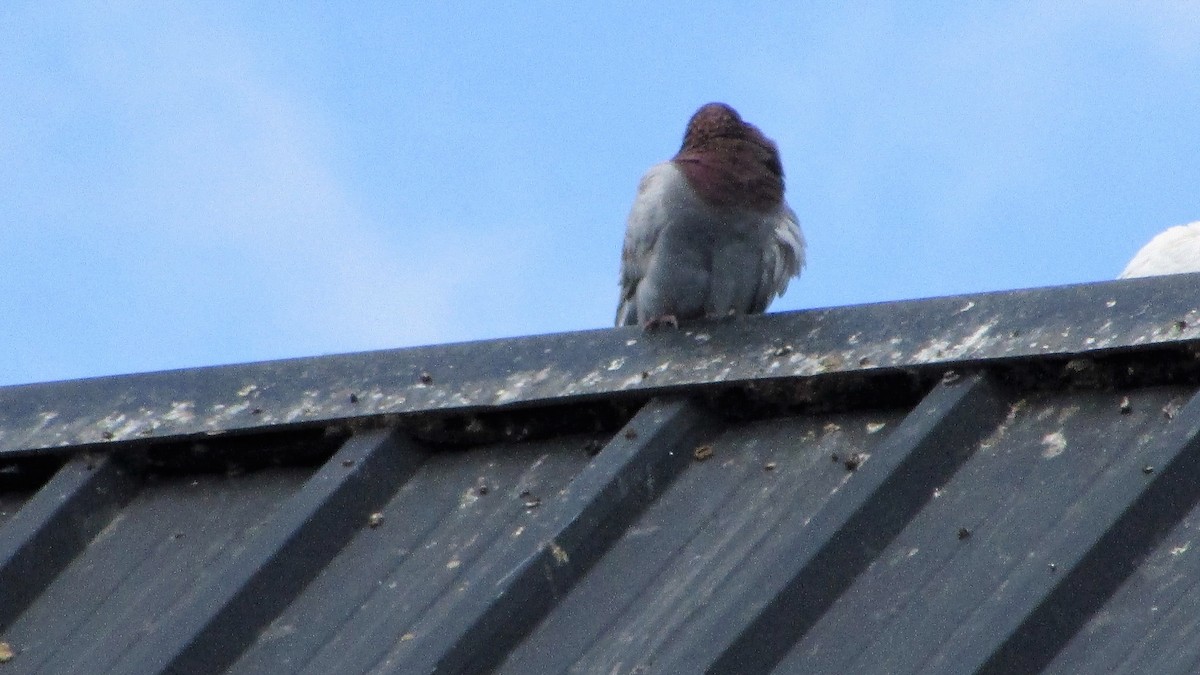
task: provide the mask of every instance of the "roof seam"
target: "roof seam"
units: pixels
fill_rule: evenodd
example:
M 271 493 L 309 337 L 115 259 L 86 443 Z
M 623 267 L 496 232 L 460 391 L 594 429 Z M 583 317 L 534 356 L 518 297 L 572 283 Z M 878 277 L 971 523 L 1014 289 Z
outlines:
M 133 496 L 138 486 L 126 469 L 109 457 L 79 456 L 69 461 L 23 505 L 15 516 L 0 526 L 0 631 L 12 623 L 37 595 L 48 586 L 63 568 L 108 524 L 119 508 Z
M 534 554 L 513 565 L 506 583 L 492 594 L 485 607 L 475 609 L 470 624 L 452 638 L 436 661 L 436 673 L 481 673 L 498 665 L 513 647 L 549 612 L 649 504 L 653 502 L 692 460 L 691 452 L 682 448 L 715 428 L 712 415 L 693 402 L 683 400 L 653 399 L 629 421 L 569 485 L 556 515 L 544 526 L 540 536 L 543 543 Z
M 1200 429 L 1200 391 L 1176 415 L 1163 438 L 1143 459 L 1151 469 L 1149 474 L 1139 469 L 1136 478 L 1144 482 L 1116 506 L 1106 527 L 1089 529 L 1083 536 L 1094 536 L 1091 545 L 1079 553 L 1077 560 L 1036 605 L 1030 607 L 1024 618 L 979 668 L 980 673 L 1000 673 L 1039 670 L 1049 664 L 1057 654 L 1116 591 L 1136 567 L 1135 561 L 1153 548 L 1200 500 Z M 1098 504 L 1102 512 L 1106 504 Z
M 367 515 L 414 473 L 426 456 L 426 451 L 390 429 L 352 437 L 279 509 L 239 556 L 221 562 L 205 589 L 198 590 L 192 603 L 161 624 L 118 663 L 114 670 L 133 673 L 182 672 L 218 672 L 232 663 L 257 635 L 367 522 Z
M 703 654 L 687 654 L 684 662 L 670 665 L 679 672 L 768 672 L 821 616 L 821 615 L 919 511 L 941 485 L 972 455 L 978 442 L 1007 412 L 1006 399 L 985 372 L 943 381 L 909 413 L 856 471 L 852 479 L 807 526 L 817 541 L 806 555 L 798 555 L 788 570 L 765 570 L 760 599 L 729 610 L 721 624 L 734 627 L 725 645 L 704 645 L 705 650 L 719 649 L 708 663 L 700 663 Z

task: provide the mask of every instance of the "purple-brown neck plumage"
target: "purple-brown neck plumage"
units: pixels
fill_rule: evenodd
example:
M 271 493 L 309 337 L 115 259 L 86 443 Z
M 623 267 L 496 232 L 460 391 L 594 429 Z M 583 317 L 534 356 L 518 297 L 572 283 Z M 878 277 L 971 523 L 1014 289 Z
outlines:
M 691 185 L 705 202 L 714 207 L 741 207 L 761 211 L 776 209 L 783 201 L 784 185 L 783 172 L 777 147 L 754 126 L 744 122 L 733 108 L 721 103 L 710 103 L 700 108 L 689 121 L 681 149 L 673 159 Z

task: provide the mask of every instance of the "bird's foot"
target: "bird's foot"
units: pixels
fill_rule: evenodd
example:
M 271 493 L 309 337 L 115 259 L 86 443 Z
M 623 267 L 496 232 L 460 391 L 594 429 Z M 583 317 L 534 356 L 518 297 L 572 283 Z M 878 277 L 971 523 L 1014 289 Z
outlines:
M 645 322 L 643 328 L 647 331 L 652 331 L 664 327 L 669 327 L 673 329 L 678 329 L 678 322 L 676 316 L 671 314 L 654 317 Z

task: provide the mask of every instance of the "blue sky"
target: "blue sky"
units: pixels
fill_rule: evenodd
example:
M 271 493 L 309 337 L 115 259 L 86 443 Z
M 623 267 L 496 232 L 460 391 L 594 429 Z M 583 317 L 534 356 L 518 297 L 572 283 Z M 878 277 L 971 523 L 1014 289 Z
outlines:
M 1142 243 L 1167 226 L 1200 219 L 1200 2 L 774 3 L 775 9 L 744 9 L 745 3 L 600 3 L 580 8 L 545 1 L 482 9 L 479 3 L 128 2 L 5 2 L 0 9 L 0 385 L 591 328 L 611 323 L 624 221 L 642 171 L 676 152 L 689 114 L 706 101 L 727 101 L 780 144 L 789 196 L 809 240 L 809 266 L 772 311 L 1112 279 Z

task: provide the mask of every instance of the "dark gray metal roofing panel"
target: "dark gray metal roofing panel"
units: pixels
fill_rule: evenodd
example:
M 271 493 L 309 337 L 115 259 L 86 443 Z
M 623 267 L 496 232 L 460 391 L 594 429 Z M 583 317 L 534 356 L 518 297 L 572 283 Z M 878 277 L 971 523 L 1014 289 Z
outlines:
M 855 479 L 840 454 L 837 463 L 830 458 L 837 453 L 873 453 L 873 448 L 896 423 L 896 413 L 881 411 L 866 416 L 840 415 L 763 421 L 732 426 L 706 443 L 714 453 L 709 460 L 694 462 L 624 535 L 498 670 L 503 673 L 562 672 L 642 672 L 633 669 L 655 664 L 653 655 L 708 639 L 727 640 L 737 635 L 705 632 L 714 617 L 705 611 L 713 597 L 735 583 L 743 594 L 758 570 L 778 563 L 804 522 L 813 517 L 830 498 Z M 665 667 L 645 672 L 672 672 Z
M 400 665 L 410 672 L 481 672 L 496 662 L 565 593 L 632 518 L 666 486 L 690 457 L 682 447 L 706 426 L 703 417 L 692 403 L 659 401 L 648 405 L 590 461 L 586 450 L 601 439 L 594 437 L 569 437 L 557 442 L 477 449 L 470 463 L 459 453 L 435 455 L 381 512 L 385 522 L 377 531 L 363 531 L 296 602 L 273 623 L 233 668 L 233 672 L 357 672 Z
M 1122 394 L 1098 392 L 1032 395 L 1015 402 L 1006 421 L 998 427 L 928 505 L 792 650 L 777 672 L 974 672 L 985 665 L 1000 672 L 1029 672 L 1070 637 L 1073 603 L 1103 601 L 1107 581 L 1129 571 L 1124 552 L 1114 546 L 1139 544 L 1119 537 L 1095 549 L 1102 536 L 1121 531 L 1121 518 L 1155 481 L 1162 478 L 1172 457 L 1187 453 L 1197 428 L 1187 420 L 1173 425 L 1163 411 L 1172 410 L 1191 392 L 1169 387 Z M 1194 415 L 1200 408 L 1195 402 L 1178 415 Z M 1014 654 L 1011 646 L 1022 643 L 1029 651 Z M 1088 558 L 1090 552 L 1107 557 L 1098 564 Z M 1085 575 L 1075 573 L 1080 566 L 1089 566 Z
M 735 641 L 713 663 L 696 661 L 692 653 L 681 664 L 696 664 L 711 672 L 761 672 L 770 668 L 885 546 L 931 498 L 933 487 L 948 479 L 968 455 L 969 449 L 1002 414 L 1002 398 L 987 375 L 975 374 L 964 378 L 955 374 L 944 379 L 873 451 L 874 459 L 864 462 L 854 477 L 802 530 L 807 545 L 809 538 L 816 539 L 809 547 L 791 551 L 779 566 L 769 566 L 754 586 L 756 594 L 731 600 L 717 624 L 730 627 L 740 620 L 746 621 Z M 748 621 L 749 609 L 764 601 L 766 605 L 754 619 Z
M 1024 621 L 1000 648 L 991 654 L 985 666 L 986 672 L 999 673 L 1022 669 L 1043 668 L 1063 645 L 1094 614 L 1159 541 L 1200 499 L 1200 394 L 1193 394 L 1187 404 L 1170 415 L 1171 422 L 1156 439 L 1141 438 L 1124 449 L 1127 455 L 1114 459 L 1104 481 L 1081 500 L 1084 508 L 1067 510 L 1067 534 L 1053 553 L 1057 559 L 1066 560 L 1071 571 L 1024 617 Z M 1171 401 L 1166 409 L 1174 412 L 1176 403 Z M 1128 462 L 1129 455 L 1135 459 L 1132 467 Z M 1136 476 L 1140 464 L 1142 476 Z
M 47 458 L 21 458 L 6 460 L 0 459 L 0 527 L 4 526 L 42 486 L 57 471 L 62 461 L 43 461 Z
M 496 557 L 496 551 L 519 544 L 532 556 L 541 542 L 524 535 L 546 514 L 539 501 L 552 499 L 589 459 L 585 448 L 590 438 L 571 438 L 548 442 L 471 449 L 470 456 L 459 452 L 435 453 L 379 511 L 383 519 L 377 528 L 363 528 L 300 596 L 260 636 L 231 672 L 365 672 L 379 665 L 393 648 L 418 637 L 412 627 L 429 613 L 445 614 L 445 607 L 471 588 L 459 588 L 469 570 Z
M 1135 346 L 1176 345 L 1200 339 L 1200 300 L 1193 291 L 1200 275 L 1173 276 L 756 316 L 685 326 L 682 330 L 645 333 L 635 327 L 210 368 L 0 388 L 0 456 L 44 448 L 217 433 L 425 411 L 461 411 L 492 407 L 567 401 L 630 392 L 655 395 L 706 384 L 1011 359 L 1094 354 Z
M 0 491 L 0 527 L 15 514 L 28 499 L 33 494 L 33 490 L 23 491 L 14 490 L 10 490 Z
M 131 497 L 135 488 L 133 480 L 123 468 L 109 458 L 83 455 L 69 461 L 6 523 L 0 525 L 0 629 L 8 626 L 109 521 L 119 507 Z
M 702 322 L 677 332 L 606 331 L 0 389 L 0 670 L 7 672 L 483 672 L 496 665 L 503 672 L 1028 672 L 1193 672 L 1200 661 L 1200 571 L 1194 533 L 1200 518 L 1200 379 L 1190 276 Z M 648 398 L 661 390 L 686 394 L 689 399 Z M 53 438 L 64 450 L 25 443 Z
M 1196 554 L 1200 543 L 1196 530 L 1200 525 L 1200 509 L 1193 509 L 1136 568 L 1118 591 L 1084 626 L 1048 667 L 1047 673 L 1084 673 L 1099 672 L 1168 675 L 1190 675 L 1200 671 L 1200 557 Z
M 171 672 L 214 672 L 228 665 L 252 639 L 253 631 L 269 622 L 306 583 L 315 576 L 365 522 L 372 511 L 415 471 L 426 453 L 407 439 L 383 430 L 352 438 L 267 521 L 239 550 L 209 567 L 190 604 L 175 614 L 161 618 L 136 646 L 119 661 L 113 670 L 130 673 Z
M 168 477 L 148 483 L 139 493 L 6 631 L 5 640 L 19 646 L 19 668 L 27 672 L 108 672 L 160 622 L 195 602 L 207 576 L 220 559 L 239 556 L 255 533 L 308 476 L 307 470 L 272 469 L 239 476 L 207 475 Z
M 482 591 L 467 595 L 471 602 L 460 602 L 453 621 L 426 621 L 425 634 L 439 636 L 422 649 L 420 641 L 406 646 L 414 654 L 394 654 L 394 661 L 423 670 L 426 662 L 436 663 L 435 673 L 478 673 L 494 667 L 514 646 L 573 586 L 641 512 L 667 488 L 689 462 L 689 449 L 715 426 L 714 420 L 692 401 L 651 400 L 574 478 L 566 489 L 553 497 L 545 518 L 533 526 L 531 536 L 543 542 L 535 556 L 516 561 L 496 560 L 494 570 L 476 569 L 465 583 Z M 505 573 L 499 581 L 494 579 L 497 570 Z
M 967 448 L 1003 407 L 985 379 L 973 376 L 940 387 L 898 425 L 883 431 L 891 416 L 869 421 L 851 418 L 814 425 L 753 427 L 749 430 L 731 430 L 711 444 L 722 460 L 693 467 L 688 475 L 705 476 L 710 483 L 681 482 L 659 501 L 663 509 L 677 501 L 690 514 L 712 513 L 704 522 L 676 513 L 662 519 L 662 531 L 654 530 L 655 543 L 671 542 L 665 549 L 642 545 L 644 525 L 630 532 L 611 556 L 620 563 L 599 566 L 586 582 L 609 590 L 632 578 L 654 579 L 654 587 L 626 597 L 624 606 L 607 597 L 601 604 L 611 613 L 581 631 L 580 608 L 570 598 L 505 665 L 506 672 L 608 672 L 613 668 L 665 672 L 759 672 L 771 665 L 920 507 L 966 454 L 953 448 Z M 866 447 L 873 431 L 884 439 Z M 730 521 L 717 515 L 726 510 L 735 513 Z M 688 521 L 678 533 L 669 530 Z

